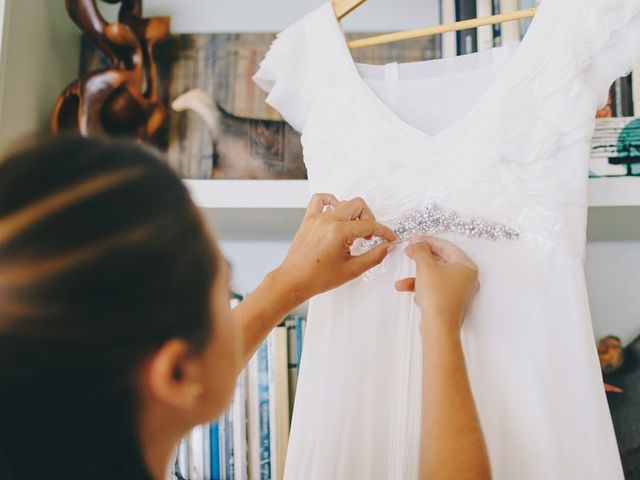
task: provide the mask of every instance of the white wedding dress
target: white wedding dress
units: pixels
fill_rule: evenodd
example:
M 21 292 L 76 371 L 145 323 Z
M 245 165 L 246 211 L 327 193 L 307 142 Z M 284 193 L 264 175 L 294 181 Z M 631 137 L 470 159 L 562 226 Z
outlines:
M 343 199 L 362 196 L 379 220 L 408 234 L 414 229 L 448 238 L 468 252 L 480 267 L 482 288 L 462 331 L 465 355 L 495 480 L 617 480 L 623 476 L 595 349 L 583 272 L 587 207 L 587 164 L 596 108 L 605 103 L 610 83 L 640 61 L 640 0 L 544 0 L 522 44 L 457 58 L 382 67 L 355 65 L 329 1 L 279 34 L 254 79 L 269 94 L 267 100 L 301 133 L 311 192 L 330 192 Z M 285 473 L 287 480 L 397 480 L 417 478 L 419 444 L 421 369 L 420 319 L 411 295 L 394 291 L 393 280 L 414 275 L 413 263 L 399 247 L 378 267 L 342 287 L 311 300 Z

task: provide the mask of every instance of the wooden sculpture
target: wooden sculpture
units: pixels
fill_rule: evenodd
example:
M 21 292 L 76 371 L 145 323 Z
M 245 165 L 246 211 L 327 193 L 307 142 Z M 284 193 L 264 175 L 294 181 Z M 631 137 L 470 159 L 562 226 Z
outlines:
M 117 22 L 109 23 L 101 16 L 95 0 L 65 0 L 67 11 L 72 19 L 88 37 L 95 42 L 111 63 L 111 67 L 85 74 L 68 86 L 59 97 L 54 107 L 51 120 L 51 128 L 54 133 L 65 132 L 75 132 L 85 136 L 127 136 L 142 140 L 150 140 L 162 125 L 167 112 L 159 99 L 157 67 L 153 53 L 155 45 L 169 37 L 169 17 L 142 18 L 142 0 L 102 0 L 112 4 L 121 3 Z
M 600 365 L 603 373 L 611 373 L 617 371 L 622 365 L 624 361 L 624 350 L 620 338 L 613 336 L 607 336 L 599 340 L 597 347 Z

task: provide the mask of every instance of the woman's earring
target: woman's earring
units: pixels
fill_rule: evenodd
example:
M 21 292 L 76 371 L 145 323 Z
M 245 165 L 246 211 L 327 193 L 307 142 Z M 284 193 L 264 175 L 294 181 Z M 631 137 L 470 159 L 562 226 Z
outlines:
M 203 387 L 200 383 L 194 383 L 191 387 L 191 392 L 194 397 L 201 396 L 204 390 Z

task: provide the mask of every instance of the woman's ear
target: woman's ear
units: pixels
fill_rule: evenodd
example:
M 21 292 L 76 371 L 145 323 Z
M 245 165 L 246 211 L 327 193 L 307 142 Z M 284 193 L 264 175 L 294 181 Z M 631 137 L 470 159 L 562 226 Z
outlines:
M 203 370 L 201 363 L 185 341 L 180 339 L 173 339 L 168 341 L 149 357 L 142 370 L 142 385 L 145 390 L 146 396 L 153 398 L 166 406 L 181 409 L 192 410 L 199 402 L 204 393 Z

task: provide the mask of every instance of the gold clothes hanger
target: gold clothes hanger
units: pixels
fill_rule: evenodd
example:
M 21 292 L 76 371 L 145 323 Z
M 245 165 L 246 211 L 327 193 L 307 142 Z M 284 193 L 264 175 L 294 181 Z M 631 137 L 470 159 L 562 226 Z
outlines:
M 359 48 L 378 45 L 405 40 L 425 37 L 445 33 L 475 28 L 483 26 L 492 25 L 534 17 L 536 13 L 536 7 L 524 10 L 519 10 L 513 12 L 466 20 L 452 23 L 385 34 L 375 36 L 351 41 L 349 43 L 349 48 Z M 333 5 L 336 17 L 340 20 L 363 4 L 367 0 L 333 0 Z

